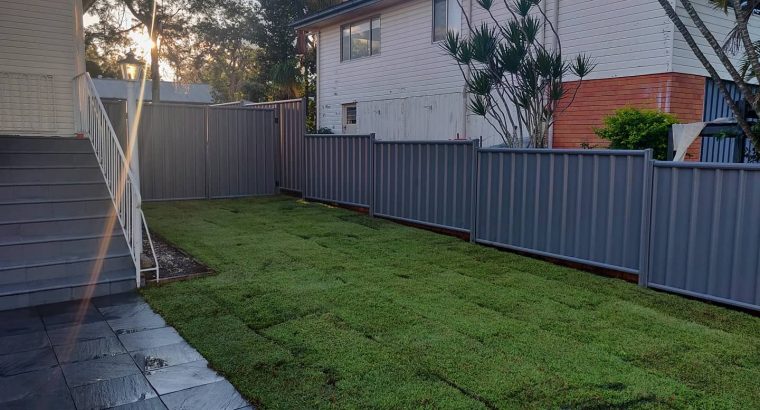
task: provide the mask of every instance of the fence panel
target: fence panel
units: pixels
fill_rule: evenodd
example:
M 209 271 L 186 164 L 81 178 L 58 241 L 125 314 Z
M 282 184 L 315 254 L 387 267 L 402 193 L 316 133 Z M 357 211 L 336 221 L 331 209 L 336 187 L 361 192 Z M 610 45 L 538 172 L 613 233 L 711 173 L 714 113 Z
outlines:
M 277 171 L 280 188 L 291 191 L 302 192 L 304 175 L 304 137 L 306 129 L 306 111 L 305 100 L 301 99 L 251 104 L 246 107 L 267 108 L 275 109 L 279 124 L 279 150 Z
M 103 100 L 102 103 L 106 111 L 108 117 L 116 134 L 124 152 L 127 153 L 127 114 L 126 101 L 114 100 Z
M 649 151 L 555 150 L 515 150 L 488 149 L 479 151 L 479 163 L 476 242 L 636 274 L 640 272 L 641 252 L 647 219 Z
M 141 121 L 138 128 L 140 164 L 140 177 L 142 196 L 144 200 L 177 200 L 206 198 L 206 122 L 205 107 L 201 106 L 162 104 L 147 104 L 142 107 Z
M 374 198 L 373 211 L 375 215 L 469 233 L 473 222 L 473 202 L 476 168 L 476 157 L 477 141 L 428 141 L 420 142 L 398 141 L 376 141 L 374 147 Z
M 225 198 L 249 196 L 272 195 L 276 193 L 276 177 L 275 166 L 277 154 L 277 136 L 274 119 L 274 109 L 234 108 L 208 108 L 208 144 L 207 148 L 208 194 L 209 198 Z
M 760 310 L 760 215 L 757 211 L 757 205 L 760 201 L 760 167 L 750 165 L 708 164 L 655 162 L 654 187 L 650 260 L 648 286 L 715 301 Z
M 352 206 L 369 207 L 370 203 L 372 176 L 372 149 L 373 135 L 306 135 L 305 140 L 306 164 L 306 176 L 304 194 L 306 198 L 338 203 Z

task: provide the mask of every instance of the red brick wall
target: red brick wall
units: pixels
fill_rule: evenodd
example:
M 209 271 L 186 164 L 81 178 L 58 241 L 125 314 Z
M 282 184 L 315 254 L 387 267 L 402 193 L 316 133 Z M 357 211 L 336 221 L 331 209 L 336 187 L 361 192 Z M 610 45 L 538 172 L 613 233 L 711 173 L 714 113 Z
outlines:
M 659 74 L 583 81 L 573 103 L 564 111 L 558 115 L 554 125 L 553 148 L 576 148 L 586 145 L 599 148 L 607 147 L 609 142 L 599 138 L 594 134 L 593 129 L 602 125 L 603 118 L 613 113 L 616 109 L 628 106 L 640 108 L 659 109 L 673 114 L 683 123 L 701 121 L 703 116 L 705 81 L 705 77 L 678 73 L 665 73 Z M 701 144 L 699 139 L 690 147 L 687 158 L 698 161 Z M 577 86 L 577 82 L 568 82 L 567 86 L 569 94 L 559 107 L 565 107 Z

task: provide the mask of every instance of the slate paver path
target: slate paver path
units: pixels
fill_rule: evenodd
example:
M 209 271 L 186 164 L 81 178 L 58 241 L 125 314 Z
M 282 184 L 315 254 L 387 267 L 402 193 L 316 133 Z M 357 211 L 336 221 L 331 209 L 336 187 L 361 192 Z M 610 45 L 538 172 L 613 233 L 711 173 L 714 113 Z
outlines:
M 136 294 L 130 293 L 85 301 L 51 305 L 28 309 L 0 312 L 0 408 L 5 409 L 141 409 L 175 409 L 234 410 L 251 408 L 233 386 L 209 367 L 204 358 L 158 315 Z

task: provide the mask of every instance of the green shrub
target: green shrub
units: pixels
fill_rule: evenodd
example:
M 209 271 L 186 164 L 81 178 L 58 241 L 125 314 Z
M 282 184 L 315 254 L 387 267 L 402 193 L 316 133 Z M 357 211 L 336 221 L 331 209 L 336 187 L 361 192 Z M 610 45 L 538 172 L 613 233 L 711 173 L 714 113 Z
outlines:
M 616 110 L 614 114 L 604 118 L 604 126 L 593 130 L 598 136 L 611 142 L 610 149 L 653 149 L 655 158 L 662 161 L 667 159 L 668 132 L 669 126 L 678 122 L 675 116 L 661 111 L 632 108 L 628 107 Z

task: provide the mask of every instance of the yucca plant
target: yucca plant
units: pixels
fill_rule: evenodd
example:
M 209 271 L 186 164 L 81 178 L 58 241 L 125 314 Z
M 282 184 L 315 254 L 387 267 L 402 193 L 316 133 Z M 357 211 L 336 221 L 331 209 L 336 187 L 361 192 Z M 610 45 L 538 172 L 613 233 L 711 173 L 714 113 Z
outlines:
M 470 94 L 469 111 L 484 118 L 498 132 L 507 147 L 547 147 L 548 132 L 559 109 L 564 110 L 571 104 L 583 80 L 596 66 L 589 57 L 581 54 L 569 59 L 563 57 L 558 33 L 543 10 L 539 6 L 539 0 L 523 0 L 503 1 L 508 10 L 508 18 L 501 22 L 492 11 L 494 0 L 476 0 L 476 4 L 490 15 L 490 19 L 477 26 L 463 10 L 468 29 L 465 35 L 450 31 L 441 46 L 458 64 L 466 83 L 466 91 Z M 578 81 L 571 91 L 564 82 L 566 75 L 574 75 Z M 543 32 L 555 37 L 554 47 L 543 44 Z M 560 107 L 562 100 L 570 102 Z

